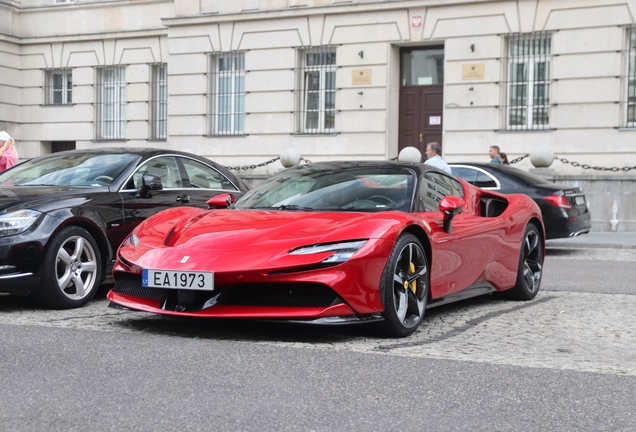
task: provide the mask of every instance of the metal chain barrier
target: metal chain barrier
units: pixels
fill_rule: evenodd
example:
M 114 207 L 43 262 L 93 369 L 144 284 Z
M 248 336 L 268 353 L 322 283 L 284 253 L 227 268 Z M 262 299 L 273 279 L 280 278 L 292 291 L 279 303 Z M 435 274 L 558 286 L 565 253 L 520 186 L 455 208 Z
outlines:
M 230 170 L 244 170 L 253 169 L 266 166 L 279 160 L 280 160 L 280 157 L 277 157 L 262 163 L 258 164 L 247 165 L 241 166 L 226 166 L 225 168 L 229 169 Z M 299 161 L 303 161 L 307 163 L 311 163 L 311 161 L 301 157 Z
M 608 171 L 615 172 L 622 171 L 626 172 L 632 170 L 636 170 L 636 166 L 628 167 L 629 166 L 619 167 L 606 167 L 592 166 L 588 164 L 581 164 L 577 162 L 573 161 L 569 161 L 568 159 L 555 156 L 554 159 L 559 161 L 565 164 L 569 164 L 575 167 L 579 167 L 583 169 L 590 169 L 600 171 Z
M 259 164 L 246 165 L 242 166 L 226 166 L 227 169 L 232 170 L 243 170 L 254 169 L 256 168 L 265 166 L 274 162 L 280 159 L 280 157 L 276 157 L 276 158 L 270 160 Z
M 636 170 L 636 166 L 612 167 L 608 167 L 592 166 L 588 164 L 583 164 L 556 156 L 554 156 L 554 160 L 557 160 L 565 164 L 569 164 L 575 167 L 579 167 L 583 169 L 588 169 L 600 171 L 620 172 L 619 171 L 627 172 L 631 170 Z M 253 169 L 265 166 L 280 160 L 280 156 L 262 163 L 240 166 L 226 166 L 227 169 L 232 170 L 244 170 Z M 509 162 L 510 165 L 517 163 L 531 155 L 527 154 L 523 155 L 523 156 L 516 158 Z M 311 161 L 301 157 L 300 160 L 306 163 L 311 163 Z M 396 157 L 389 160 L 396 160 L 399 158 Z
M 518 162 L 522 160 L 527 157 L 529 157 L 529 154 L 526 154 L 513 160 L 509 162 L 509 164 L 513 164 Z
M 592 166 L 588 164 L 582 164 L 574 161 L 570 161 L 565 158 L 561 158 L 557 156 L 554 156 L 554 160 L 557 160 L 565 164 L 569 164 L 575 167 L 579 167 L 583 169 L 590 169 L 600 171 L 606 171 L 617 172 L 622 171 L 627 172 L 631 170 L 636 170 L 636 166 L 628 167 L 630 166 L 620 167 L 608 167 Z M 509 162 L 511 164 L 516 163 L 524 159 L 530 155 L 528 153 Z

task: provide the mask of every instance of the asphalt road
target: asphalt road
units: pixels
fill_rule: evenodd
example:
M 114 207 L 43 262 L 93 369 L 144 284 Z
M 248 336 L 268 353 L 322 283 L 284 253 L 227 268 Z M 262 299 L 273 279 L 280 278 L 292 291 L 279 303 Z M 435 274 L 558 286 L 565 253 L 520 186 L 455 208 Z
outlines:
M 189 430 L 330 431 L 336 430 L 519 431 L 621 431 L 636 430 L 636 322 L 633 313 L 636 303 L 635 268 L 636 250 L 554 249 L 548 251 L 541 294 L 532 302 L 509 302 L 486 297 L 430 310 L 422 328 L 408 339 L 381 339 L 364 326 L 328 328 L 253 322 L 178 320 L 109 308 L 102 296 L 85 308 L 71 311 L 43 311 L 25 299 L 0 295 L 0 430 L 15 431 Z

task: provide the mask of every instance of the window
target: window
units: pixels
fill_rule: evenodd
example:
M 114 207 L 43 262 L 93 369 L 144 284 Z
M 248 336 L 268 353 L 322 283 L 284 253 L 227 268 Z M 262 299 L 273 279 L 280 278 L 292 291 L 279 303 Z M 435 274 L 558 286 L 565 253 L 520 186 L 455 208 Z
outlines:
M 235 52 L 233 53 L 219 53 L 211 55 L 208 101 L 209 105 L 209 116 L 208 123 L 210 135 L 244 135 L 244 100 L 245 96 L 244 81 L 245 70 L 244 63 L 244 53 Z
M 515 35 L 508 37 L 507 80 L 506 84 L 507 96 L 507 102 L 505 108 L 506 130 L 536 130 L 549 129 L 550 101 L 550 77 L 551 39 L 548 33 L 537 33 L 535 34 Z
M 72 104 L 72 69 L 52 69 L 45 71 L 45 105 L 59 105 Z
M 150 109 L 150 120 L 149 125 L 150 129 L 149 138 L 155 140 L 167 140 L 167 64 L 161 64 L 151 65 L 150 93 L 151 97 L 149 109 Z
M 191 189 L 192 188 L 197 188 L 238 191 L 239 189 L 228 179 L 223 175 L 212 168 L 197 161 L 182 158 L 183 165 L 187 173 Z
M 444 49 L 421 49 L 403 49 L 401 52 L 401 86 L 436 85 L 444 83 Z
M 157 157 L 146 162 L 137 170 L 127 183 L 125 189 L 130 190 L 139 190 L 142 186 L 142 177 L 148 174 L 156 177 L 160 179 L 162 183 L 163 189 L 169 189 L 182 188 L 182 183 L 176 159 L 173 157 L 166 156 L 162 157 Z
M 419 195 L 419 206 L 418 211 L 431 212 L 439 211 L 439 203 L 445 196 L 457 196 L 463 199 L 464 195 L 463 187 L 460 182 L 448 176 L 434 172 L 426 172 L 421 181 Z
M 453 175 L 462 179 L 469 183 L 481 188 L 498 190 L 500 186 L 498 181 L 492 176 L 484 171 L 468 167 L 461 167 L 451 166 L 452 173 Z
M 125 118 L 126 104 L 126 98 L 125 67 L 106 67 L 96 69 L 97 74 L 96 99 L 96 138 L 99 140 L 121 140 L 125 139 L 125 130 L 126 122 Z
M 301 65 L 298 75 L 298 105 L 301 109 L 297 114 L 297 131 L 302 134 L 324 134 L 335 133 L 336 52 L 330 46 L 317 49 L 301 50 Z
M 626 127 L 636 127 L 636 25 L 633 25 L 627 28 L 627 38 L 628 46 L 627 57 L 627 93 L 626 116 Z

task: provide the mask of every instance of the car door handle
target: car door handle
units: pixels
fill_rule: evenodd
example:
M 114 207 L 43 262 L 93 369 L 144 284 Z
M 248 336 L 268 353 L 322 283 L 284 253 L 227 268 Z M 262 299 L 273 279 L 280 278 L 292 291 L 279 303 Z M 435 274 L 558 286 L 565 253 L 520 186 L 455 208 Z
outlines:
M 176 198 L 176 202 L 183 203 L 189 203 L 191 198 L 187 195 L 183 195 L 181 196 L 177 196 Z

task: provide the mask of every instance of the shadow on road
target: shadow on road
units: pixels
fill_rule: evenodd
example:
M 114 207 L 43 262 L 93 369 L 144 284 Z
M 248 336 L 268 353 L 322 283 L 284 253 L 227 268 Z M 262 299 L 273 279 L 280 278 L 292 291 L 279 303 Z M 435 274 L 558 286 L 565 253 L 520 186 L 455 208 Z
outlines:
M 256 341 L 292 343 L 330 344 L 370 338 L 378 342 L 396 340 L 382 336 L 377 327 L 377 323 L 369 323 L 349 325 L 319 325 L 269 320 L 222 319 L 173 317 L 155 315 L 141 316 L 135 313 L 135 318 L 120 320 L 113 324 L 126 329 L 144 333 L 183 338 L 244 341 Z M 426 332 L 426 326 L 435 322 L 450 314 L 461 312 L 463 313 L 478 314 L 477 310 L 487 304 L 507 303 L 513 306 L 520 303 L 500 299 L 492 294 L 479 297 L 427 310 L 422 324 L 417 332 Z

